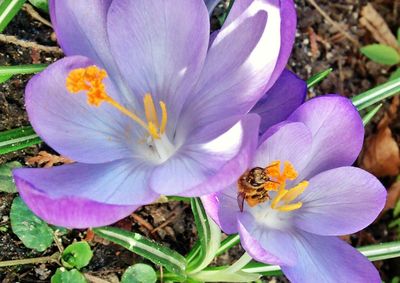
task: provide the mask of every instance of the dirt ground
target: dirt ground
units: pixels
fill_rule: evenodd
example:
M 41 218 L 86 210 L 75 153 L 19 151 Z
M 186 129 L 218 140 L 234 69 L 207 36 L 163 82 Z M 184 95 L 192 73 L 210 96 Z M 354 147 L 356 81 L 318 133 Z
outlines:
M 337 24 L 354 38 L 355 42 L 349 40 L 330 23 L 324 16 L 305 0 L 296 0 L 298 15 L 298 31 L 294 48 L 288 67 L 302 78 L 307 79 L 313 74 L 331 67 L 335 70 L 320 84 L 310 91 L 309 97 L 331 93 L 338 93 L 350 97 L 386 81 L 393 68 L 384 67 L 370 61 L 359 52 L 357 43 L 361 46 L 375 42 L 370 31 L 360 25 L 361 8 L 370 2 L 382 16 L 394 34 L 400 25 L 400 0 L 344 0 L 334 1 L 322 0 L 316 1 L 322 10 Z M 188 252 L 196 240 L 196 232 L 189 204 L 182 202 L 172 202 L 165 204 L 156 204 L 143 207 L 127 218 L 118 222 L 115 226 L 144 234 L 184 254 Z M 94 237 L 90 242 L 94 252 L 94 257 L 89 265 L 82 271 L 113 282 L 128 266 L 144 260 L 140 257 L 115 245 Z M 16 76 L 6 83 L 0 85 L 0 131 L 16 128 L 25 125 L 29 125 L 24 107 L 23 94 L 25 85 L 31 76 Z M 26 248 L 12 232 L 9 223 L 9 211 L 14 195 L 0 193 L 0 227 L 8 227 L 0 231 L 0 261 L 50 255 L 57 251 L 55 244 L 44 252 L 39 253 Z M 34 19 L 26 12 L 22 10 L 13 20 L 4 33 L 8 35 L 14 35 L 21 39 L 49 46 L 57 46 L 52 29 Z M 38 63 L 51 63 L 63 55 L 52 53 L 48 53 L 32 48 L 25 48 L 0 42 L 0 65 L 12 65 Z M 399 236 L 395 230 L 388 228 L 388 224 L 392 219 L 392 211 L 390 207 L 374 224 L 362 231 L 344 238 L 355 246 L 365 245 L 396 240 Z M 43 264 L 35 266 L 27 265 L 0 269 L 0 282 L 49 282 L 50 278 L 57 266 L 56 264 Z M 393 110 L 393 104 L 390 100 L 385 102 L 383 108 L 366 129 L 366 139 L 373 139 L 379 130 L 378 124 L 383 120 L 386 112 L 391 111 L 392 118 L 388 126 L 392 132 L 394 141 L 398 146 L 400 139 L 400 122 L 396 118 L 398 106 Z M 16 160 L 24 163 L 27 158 L 34 156 L 41 150 L 52 151 L 44 144 L 0 157 L 0 163 Z M 400 258 L 375 263 L 387 283 L 395 276 L 400 276 Z M 63 246 L 67 245 L 75 239 L 87 238 L 87 230 L 75 230 L 62 237 Z M 238 247 L 219 257 L 216 263 L 226 264 L 235 260 L 243 251 Z M 397 174 L 383 174 L 382 181 L 389 190 L 395 182 Z M 225 10 L 222 4 L 216 9 L 212 24 L 214 28 L 218 28 L 217 16 Z M 277 282 L 285 279 L 264 278 L 265 282 Z M 368 149 L 371 142 L 366 144 L 365 153 Z M 361 156 L 359 163 L 363 165 L 364 160 Z

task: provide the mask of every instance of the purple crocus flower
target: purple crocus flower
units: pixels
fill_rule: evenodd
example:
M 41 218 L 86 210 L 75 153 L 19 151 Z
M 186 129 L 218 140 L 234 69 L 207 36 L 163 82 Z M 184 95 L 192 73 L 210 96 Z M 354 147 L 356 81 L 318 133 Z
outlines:
M 19 169 L 14 171 L 15 182 L 23 199 L 34 212 L 49 223 L 67 227 L 83 228 L 110 224 L 128 215 L 138 207 L 155 201 L 161 195 L 198 196 L 208 194 L 231 183 L 245 169 L 257 141 L 259 118 L 253 114 L 245 116 L 265 92 L 270 89 L 285 68 L 294 40 L 296 17 L 293 1 L 265 0 L 237 0 L 223 27 L 210 40 L 208 11 L 203 0 L 92 0 L 80 1 L 66 0 L 60 1 L 50 0 L 50 14 L 59 42 L 67 57 L 58 61 L 31 79 L 26 89 L 26 107 L 31 124 L 42 139 L 56 151 L 76 161 L 76 163 L 48 169 Z
M 356 159 L 362 147 L 364 131 L 362 121 L 357 111 L 348 99 L 337 96 L 327 96 L 313 99 L 303 104 L 283 122 L 272 127 L 262 136 L 257 150 L 243 175 L 235 182 L 222 191 L 202 198 L 208 212 L 227 234 L 239 233 L 243 247 L 253 258 L 261 262 L 280 265 L 285 275 L 293 282 L 380 282 L 379 274 L 373 265 L 363 255 L 346 243 L 334 236 L 354 233 L 370 224 L 377 216 L 385 204 L 386 190 L 374 176 L 363 170 L 351 166 Z

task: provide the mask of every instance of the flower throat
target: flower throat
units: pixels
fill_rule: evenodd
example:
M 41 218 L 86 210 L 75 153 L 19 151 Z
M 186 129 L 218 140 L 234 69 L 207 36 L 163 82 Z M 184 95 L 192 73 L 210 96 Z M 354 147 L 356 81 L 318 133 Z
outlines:
M 291 189 L 286 189 L 286 180 L 295 180 L 298 176 L 298 174 L 291 163 L 287 161 L 284 162 L 283 170 L 281 170 L 281 161 L 274 161 L 265 168 L 257 167 L 247 171 L 242 175 L 238 181 L 238 195 L 237 199 L 240 210 L 243 211 L 244 200 L 251 208 L 261 203 L 271 200 L 271 208 L 281 211 L 292 211 L 302 207 L 302 202 L 293 202 L 299 195 L 303 193 L 305 189 L 308 185 L 308 181 L 303 181 Z M 276 192 L 272 199 L 269 194 L 271 192 Z
M 144 95 L 143 102 L 147 122 L 144 121 L 135 114 L 120 104 L 107 94 L 103 80 L 108 76 L 105 70 L 93 65 L 88 67 L 75 69 L 70 72 L 66 80 L 66 87 L 69 92 L 76 94 L 81 91 L 86 91 L 88 104 L 97 107 L 101 105 L 104 102 L 108 103 L 133 120 L 146 130 L 154 140 L 161 139 L 161 136 L 165 133 L 168 117 L 165 103 L 161 100 L 159 103 L 161 110 L 161 123 L 159 121 L 155 105 L 152 96 L 148 93 Z

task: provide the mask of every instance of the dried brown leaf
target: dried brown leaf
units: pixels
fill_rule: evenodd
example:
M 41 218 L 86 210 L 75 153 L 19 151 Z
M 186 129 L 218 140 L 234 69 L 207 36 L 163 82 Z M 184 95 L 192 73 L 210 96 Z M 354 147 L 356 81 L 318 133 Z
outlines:
M 66 157 L 51 154 L 45 151 L 40 151 L 37 156 L 31 157 L 26 160 L 26 163 L 31 166 L 37 165 L 38 166 L 47 168 L 50 167 L 54 166 L 56 164 L 69 164 L 74 162 L 74 161 Z
M 377 133 L 368 138 L 365 143 L 363 155 L 361 161 L 361 167 L 378 177 L 389 176 L 397 176 L 400 171 L 400 151 L 397 143 L 392 134 L 392 132 L 389 126 L 393 120 L 395 120 L 397 116 L 397 111 L 400 104 L 400 98 L 396 96 L 393 99 L 391 104 L 378 125 Z
M 360 24 L 370 31 L 375 40 L 382 44 L 390 46 L 394 48 L 400 52 L 400 48 L 397 42 L 396 38 L 391 31 L 386 22 L 383 18 L 375 9 L 372 4 L 368 4 L 362 9 L 361 13 L 362 17 L 360 19 Z
M 396 182 L 392 184 L 390 188 L 388 189 L 387 200 L 384 208 L 382 212 L 382 213 L 390 209 L 394 209 L 397 203 L 400 198 L 400 181 L 396 181 Z
M 389 176 L 395 176 L 399 174 L 400 163 L 399 148 L 397 143 L 394 139 L 391 132 L 390 128 L 386 125 L 385 127 L 380 127 L 377 133 L 366 140 L 365 149 L 361 163 L 361 167 L 365 169 L 373 174 L 378 177 Z

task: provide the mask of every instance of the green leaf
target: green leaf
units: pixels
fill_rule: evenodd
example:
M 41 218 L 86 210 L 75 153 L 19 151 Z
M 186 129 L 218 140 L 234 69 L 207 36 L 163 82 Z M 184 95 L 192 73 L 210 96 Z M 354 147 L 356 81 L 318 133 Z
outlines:
M 394 65 L 399 63 L 400 61 L 400 56 L 397 51 L 393 48 L 389 46 L 381 44 L 371 44 L 373 45 L 368 45 L 361 48 L 360 50 L 365 56 L 374 61 L 380 64 L 389 65 Z
M 199 272 L 211 263 L 215 256 L 220 246 L 222 233 L 218 226 L 214 222 L 211 218 L 208 217 L 202 204 L 200 198 L 191 198 L 191 204 L 192 210 L 194 217 L 200 244 L 199 249 L 199 253 L 188 263 L 188 274 L 193 274 Z
M 9 80 L 12 76 L 13 75 L 0 75 L 0 83 L 4 83 Z
M 63 267 L 57 269 L 55 274 L 51 277 L 51 283 L 85 283 L 87 282 L 85 278 L 78 270 L 74 269 L 68 271 Z
M 48 13 L 49 11 L 48 5 L 48 1 L 46 0 L 29 0 L 30 3 L 37 8 L 43 11 Z
M 318 73 L 313 76 L 307 80 L 307 88 L 309 89 L 311 88 L 326 78 L 333 70 L 333 68 L 328 68 L 328 69 Z
M 19 11 L 22 7 L 25 2 L 25 0 L 5 0 L 0 3 L 0 33 L 2 33 L 9 23 Z
M 15 193 L 17 192 L 12 176 L 12 169 L 18 168 L 22 167 L 21 163 L 17 162 L 18 161 L 15 161 L 0 165 L 0 191 L 1 191 L 9 193 Z
M 135 253 L 142 256 L 156 264 L 162 265 L 168 270 L 184 277 L 185 276 L 186 262 L 185 258 L 178 253 L 166 247 L 146 238 L 139 234 L 112 227 L 105 227 L 101 228 L 97 228 L 93 229 L 96 234 L 108 240 L 118 244 Z
M 394 95 L 398 94 L 400 91 L 400 78 L 392 80 L 385 83 L 367 91 L 360 94 L 352 98 L 352 101 L 359 111 L 364 109 Z
M 30 146 L 35 145 L 41 143 L 41 140 L 34 131 L 32 127 L 23 127 L 15 129 L 7 131 L 0 132 L 0 154 L 4 154 L 26 148 Z
M 16 197 L 13 202 L 11 208 L 10 214 L 11 226 L 13 231 L 23 243 L 27 247 L 36 250 L 40 252 L 45 251 L 52 244 L 53 240 L 53 232 L 51 228 L 42 220 L 33 214 L 25 204 L 20 197 Z
M 61 258 L 62 263 L 65 267 L 70 268 L 75 268 L 80 269 L 85 266 L 88 265 L 93 255 L 93 253 L 89 245 L 86 241 L 82 241 L 80 242 L 76 242 L 68 246 L 63 252 Z
M 391 74 L 389 78 L 389 80 L 394 80 L 398 78 L 400 78 L 400 68 L 398 68 L 392 73 Z
M 383 105 L 382 103 L 380 104 L 375 107 L 370 111 L 364 115 L 362 119 L 364 126 L 366 126 L 372 119 L 377 113 Z
M 157 277 L 156 273 L 152 267 L 146 264 L 136 264 L 132 266 L 131 266 L 126 270 L 122 276 L 121 281 L 121 283 L 154 283 L 157 281 Z
M 45 69 L 48 65 L 46 64 L 29 64 L 27 65 L 4 66 L 0 66 L 0 76 L 4 76 L 24 74 L 32 74 L 37 73 Z

